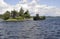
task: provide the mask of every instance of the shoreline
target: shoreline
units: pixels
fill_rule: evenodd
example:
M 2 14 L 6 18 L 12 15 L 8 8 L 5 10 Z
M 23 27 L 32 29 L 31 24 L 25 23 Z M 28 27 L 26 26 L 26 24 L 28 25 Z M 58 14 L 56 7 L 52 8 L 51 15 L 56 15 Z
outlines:
M 5 22 L 20 22 L 27 21 L 34 20 L 32 19 L 24 19 L 22 20 L 2 20 Z

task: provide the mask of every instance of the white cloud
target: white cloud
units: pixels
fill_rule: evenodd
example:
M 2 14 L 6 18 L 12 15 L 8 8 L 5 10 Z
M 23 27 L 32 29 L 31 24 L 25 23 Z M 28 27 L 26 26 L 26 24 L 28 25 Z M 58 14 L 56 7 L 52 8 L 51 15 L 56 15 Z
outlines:
M 6 11 L 8 10 L 8 11 L 12 10 L 13 7 L 7 3 L 5 2 L 3 1 L 5 0 L 0 0 L 0 14 L 2 14 Z
M 37 13 L 41 15 L 44 15 L 49 16 L 47 15 L 52 16 L 60 16 L 60 9 L 55 7 L 56 6 L 52 6 L 42 5 L 38 4 L 38 1 L 40 0 L 32 0 L 31 2 L 27 2 L 30 0 L 23 0 L 19 1 L 19 3 L 15 5 L 10 5 L 7 3 L 3 1 L 5 0 L 0 0 L 0 14 L 4 13 L 7 9 L 8 10 L 10 11 L 14 9 L 19 10 L 22 6 L 24 9 L 25 10 L 29 9 L 27 10 L 29 10 L 31 15 L 35 15 Z

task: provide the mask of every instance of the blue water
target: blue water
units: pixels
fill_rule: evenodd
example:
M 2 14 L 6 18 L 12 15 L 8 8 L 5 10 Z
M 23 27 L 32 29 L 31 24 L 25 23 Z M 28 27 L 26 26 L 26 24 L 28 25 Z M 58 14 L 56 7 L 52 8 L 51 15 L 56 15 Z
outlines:
M 45 20 L 41 20 L 43 21 L 39 20 L 41 21 L 30 21 L 16 22 L 0 22 L 0 39 L 60 39 L 60 18 L 54 17 L 56 18 L 48 18 Z

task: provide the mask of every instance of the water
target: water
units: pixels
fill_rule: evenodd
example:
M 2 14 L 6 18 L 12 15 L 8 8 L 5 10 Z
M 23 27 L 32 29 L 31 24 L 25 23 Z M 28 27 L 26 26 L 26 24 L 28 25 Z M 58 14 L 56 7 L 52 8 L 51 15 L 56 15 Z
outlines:
M 17 22 L 0 22 L 0 39 L 60 39 L 60 18 L 47 18 L 46 20 L 38 21 L 31 21 Z

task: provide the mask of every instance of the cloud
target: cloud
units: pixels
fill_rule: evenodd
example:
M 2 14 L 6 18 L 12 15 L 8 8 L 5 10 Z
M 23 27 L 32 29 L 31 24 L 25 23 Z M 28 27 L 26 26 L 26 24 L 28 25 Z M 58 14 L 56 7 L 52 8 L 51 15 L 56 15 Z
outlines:
M 10 5 L 7 3 L 3 1 L 5 0 L 0 0 L 0 14 L 2 14 L 7 10 L 11 11 L 12 10 L 14 9 L 19 10 L 22 6 L 26 12 L 27 8 L 29 10 L 31 15 L 34 15 L 38 13 L 38 14 L 48 16 L 60 16 L 60 9 L 58 8 L 55 7 L 57 6 L 53 6 L 41 5 L 37 2 L 40 0 L 20 0 L 18 4 L 14 5 Z M 31 2 L 30 3 L 30 1 L 31 1 Z
M 0 0 L 0 14 L 2 14 L 6 11 L 8 10 L 8 11 L 12 10 L 12 6 L 5 2 L 3 1 L 5 0 Z

